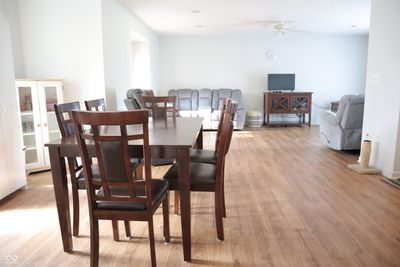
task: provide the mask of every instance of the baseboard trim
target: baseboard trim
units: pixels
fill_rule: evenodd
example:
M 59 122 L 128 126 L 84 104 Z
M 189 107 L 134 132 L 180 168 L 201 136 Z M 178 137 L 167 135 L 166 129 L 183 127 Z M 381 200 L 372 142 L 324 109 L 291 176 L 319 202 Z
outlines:
M 400 171 L 390 171 L 384 170 L 382 173 L 383 175 L 389 179 L 399 179 L 400 177 Z

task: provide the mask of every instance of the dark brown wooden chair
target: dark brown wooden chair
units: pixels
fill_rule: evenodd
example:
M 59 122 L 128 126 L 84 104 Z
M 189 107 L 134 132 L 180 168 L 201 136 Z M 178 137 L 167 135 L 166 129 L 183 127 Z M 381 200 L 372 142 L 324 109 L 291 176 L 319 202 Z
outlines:
M 85 101 L 85 106 L 87 111 L 106 111 L 106 107 L 104 98 L 99 98 L 101 99 L 97 99 Z
M 156 261 L 153 222 L 153 215 L 162 202 L 164 225 L 164 233 L 165 241 L 169 242 L 170 236 L 169 231 L 168 188 L 168 181 L 152 179 L 151 172 L 149 139 L 148 132 L 148 110 L 138 110 L 136 111 L 112 112 L 83 112 L 76 111 L 72 112 L 72 117 L 75 124 L 80 152 L 84 168 L 89 206 L 91 251 L 90 266 L 98 266 L 99 260 L 99 237 L 98 220 L 129 220 L 147 221 L 150 241 L 150 249 L 152 266 L 156 266 Z M 143 143 L 142 149 L 144 161 L 144 179 L 135 177 L 130 166 L 130 161 L 128 147 L 128 142 L 133 140 Z M 87 142 L 94 142 L 100 173 L 100 178 L 94 175 L 91 168 Z M 84 130 L 84 125 L 90 125 L 91 131 Z M 110 125 L 117 129 L 116 133 L 112 133 Z M 99 186 L 100 190 L 96 191 Z
M 176 118 L 177 113 L 176 102 L 176 96 L 143 96 L 141 99 L 142 104 L 145 109 L 149 109 L 154 120 L 164 120 L 168 117 Z M 167 159 L 152 159 L 152 165 L 155 166 L 172 165 L 176 160 Z
M 79 197 L 78 190 L 84 190 L 86 189 L 85 185 L 84 174 L 82 171 L 82 165 L 77 162 L 79 161 L 75 158 L 67 158 L 68 166 L 70 174 L 73 208 L 73 236 L 79 236 L 79 216 L 80 212 L 79 203 Z M 54 107 L 55 113 L 60 131 L 62 137 L 66 137 L 70 136 L 75 135 L 75 127 L 70 116 L 70 111 L 80 111 L 80 105 L 78 101 L 74 102 L 59 104 L 55 104 Z M 119 235 L 118 224 L 117 220 L 112 222 L 114 240 L 117 241 L 119 240 Z M 126 237 L 131 237 L 129 222 L 125 222 Z M 92 168 L 95 175 L 99 176 L 98 165 L 92 165 Z
M 171 117 L 176 118 L 177 113 L 176 102 L 176 97 L 174 96 L 143 96 L 142 99 L 143 106 L 151 111 L 151 116 L 155 119 L 164 119 L 168 117 Z
M 222 119 L 224 115 L 227 111 L 227 106 L 232 104 L 232 100 L 229 98 L 225 98 L 220 112 L 220 118 L 217 130 L 216 140 L 215 145 L 215 149 L 213 150 L 199 149 L 192 149 L 190 155 L 192 163 L 193 162 L 207 163 L 212 164 L 216 164 L 217 160 L 217 153 L 218 143 L 220 139 L 221 133 L 221 129 L 223 120 Z M 231 116 L 232 121 L 234 117 L 237 109 L 237 104 L 233 106 L 228 111 Z
M 215 192 L 215 214 L 217 233 L 218 240 L 224 240 L 223 224 L 224 206 L 224 192 L 223 188 L 224 182 L 224 174 L 225 158 L 227 147 L 227 142 L 229 142 L 229 136 L 233 130 L 233 122 L 229 113 L 225 113 L 221 119 L 222 121 L 220 137 L 217 149 L 217 164 L 213 164 L 194 162 L 190 163 L 191 174 L 190 179 L 191 187 L 191 191 L 210 192 Z M 164 176 L 164 179 L 168 181 L 170 185 L 169 189 L 175 191 L 179 190 L 178 173 L 178 167 L 175 163 L 167 172 Z

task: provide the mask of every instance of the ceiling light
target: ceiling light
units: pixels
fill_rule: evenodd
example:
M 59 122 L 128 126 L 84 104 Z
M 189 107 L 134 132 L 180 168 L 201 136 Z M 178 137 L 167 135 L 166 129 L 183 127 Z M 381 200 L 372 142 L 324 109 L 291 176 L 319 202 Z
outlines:
M 358 26 L 354 24 L 349 26 L 352 28 L 356 28 Z
M 199 28 L 203 28 L 205 26 L 201 25 L 197 25 L 194 27 Z
M 287 35 L 285 31 L 276 31 L 275 33 L 275 37 L 278 39 L 283 39 L 287 38 Z
M 201 12 L 198 10 L 191 10 L 191 13 L 194 14 L 198 14 Z

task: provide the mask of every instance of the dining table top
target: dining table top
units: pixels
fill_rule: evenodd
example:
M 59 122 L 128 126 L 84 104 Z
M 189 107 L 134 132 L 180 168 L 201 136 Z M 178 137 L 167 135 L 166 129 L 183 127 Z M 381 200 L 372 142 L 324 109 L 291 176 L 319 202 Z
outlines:
M 148 128 L 149 140 L 149 145 L 152 147 L 160 146 L 167 147 L 165 146 L 174 147 L 193 147 L 199 132 L 202 126 L 203 118 L 197 117 L 178 117 L 174 118 L 169 118 L 162 120 L 154 120 L 149 118 Z M 57 146 L 57 147 L 64 146 L 77 146 L 77 141 L 75 136 L 70 136 L 51 141 L 44 145 L 48 147 Z M 106 134 L 116 134 L 119 130 L 119 126 L 104 126 L 100 131 Z M 142 132 L 141 125 L 127 126 L 128 134 L 136 134 Z M 139 142 L 134 140 L 129 142 L 129 144 L 134 145 Z

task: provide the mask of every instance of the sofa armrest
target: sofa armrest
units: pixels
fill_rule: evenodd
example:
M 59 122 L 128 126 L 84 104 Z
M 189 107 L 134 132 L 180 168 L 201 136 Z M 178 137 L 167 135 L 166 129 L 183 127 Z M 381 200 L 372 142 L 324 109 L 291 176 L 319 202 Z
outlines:
M 321 122 L 323 121 L 330 124 L 335 126 L 338 125 L 336 115 L 337 114 L 329 110 L 325 110 L 320 112 Z

